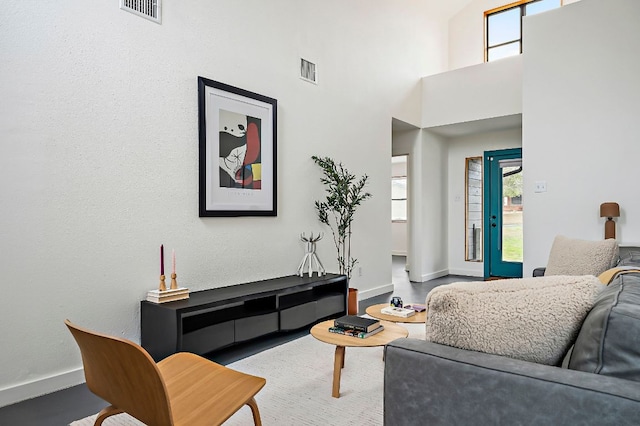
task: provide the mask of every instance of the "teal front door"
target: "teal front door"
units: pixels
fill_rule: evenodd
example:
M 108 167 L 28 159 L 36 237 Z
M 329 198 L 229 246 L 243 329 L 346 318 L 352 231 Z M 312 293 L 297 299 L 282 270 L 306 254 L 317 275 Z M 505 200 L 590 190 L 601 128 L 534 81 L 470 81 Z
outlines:
M 484 248 L 485 257 L 484 266 L 484 278 L 497 277 L 522 277 L 523 245 L 523 223 L 522 219 L 523 211 L 522 186 L 522 148 L 506 149 L 507 150 L 488 151 L 484 152 L 484 166 L 485 174 L 483 203 L 484 207 L 484 221 L 485 225 Z

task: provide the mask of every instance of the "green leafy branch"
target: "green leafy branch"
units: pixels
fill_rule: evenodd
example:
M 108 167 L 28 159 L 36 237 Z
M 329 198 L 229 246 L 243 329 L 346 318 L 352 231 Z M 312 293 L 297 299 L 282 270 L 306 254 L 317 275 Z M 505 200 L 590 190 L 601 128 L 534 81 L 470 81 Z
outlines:
M 322 157 L 312 156 L 313 161 L 322 169 L 323 175 L 321 182 L 325 185 L 326 197 L 324 201 L 315 201 L 315 206 L 320 222 L 330 227 L 333 237 L 334 244 L 337 250 L 337 259 L 340 273 L 346 275 L 350 280 L 354 267 L 359 261 L 351 256 L 351 246 L 352 224 L 357 207 L 364 201 L 372 196 L 365 188 L 369 177 L 365 174 L 358 179 L 345 168 L 341 163 L 337 163 L 329 157 Z

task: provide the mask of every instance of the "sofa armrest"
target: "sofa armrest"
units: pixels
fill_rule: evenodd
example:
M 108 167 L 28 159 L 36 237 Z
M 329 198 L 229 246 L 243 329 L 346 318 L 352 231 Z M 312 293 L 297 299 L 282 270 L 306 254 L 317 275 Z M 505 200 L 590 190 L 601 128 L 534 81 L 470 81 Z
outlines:
M 384 420 L 386 425 L 410 425 L 415 423 L 434 425 L 452 425 L 481 424 L 504 425 L 576 424 L 627 425 L 637 424 L 640 414 L 640 383 L 616 378 L 537 364 L 505 357 L 460 349 L 416 339 L 397 339 L 385 347 L 384 398 Z

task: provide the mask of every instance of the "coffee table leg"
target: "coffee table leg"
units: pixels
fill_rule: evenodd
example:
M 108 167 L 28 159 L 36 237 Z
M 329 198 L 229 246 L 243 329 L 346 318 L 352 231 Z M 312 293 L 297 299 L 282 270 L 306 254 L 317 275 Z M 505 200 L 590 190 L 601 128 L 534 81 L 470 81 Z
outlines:
M 339 399 L 340 393 L 340 388 L 341 370 L 344 366 L 345 346 L 336 346 L 334 361 L 333 383 L 332 396 Z

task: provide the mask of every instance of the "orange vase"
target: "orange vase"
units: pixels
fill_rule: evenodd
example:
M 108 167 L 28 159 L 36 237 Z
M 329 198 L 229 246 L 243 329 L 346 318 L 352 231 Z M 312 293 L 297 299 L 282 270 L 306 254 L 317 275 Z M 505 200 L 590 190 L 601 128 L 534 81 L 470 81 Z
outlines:
M 357 315 L 358 313 L 358 301 L 357 296 L 358 290 L 354 288 L 349 288 L 348 297 L 348 315 Z

